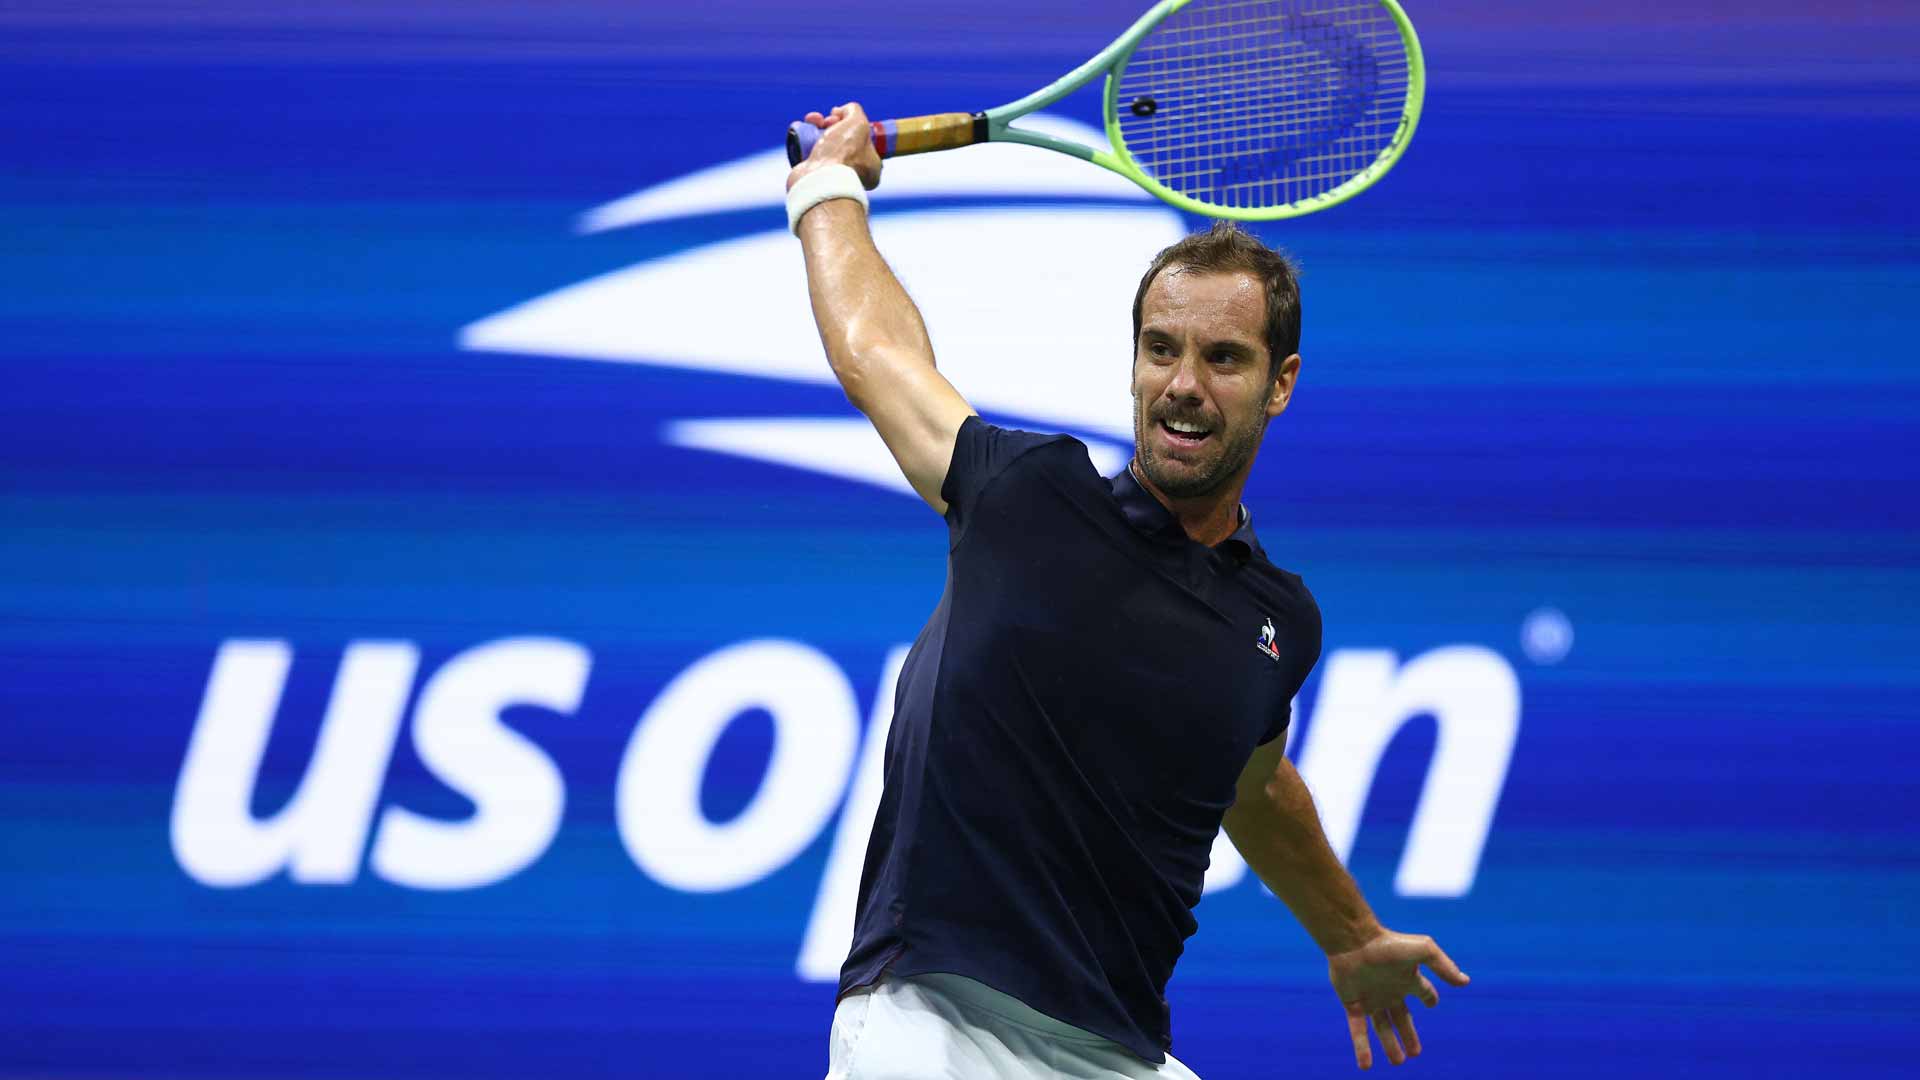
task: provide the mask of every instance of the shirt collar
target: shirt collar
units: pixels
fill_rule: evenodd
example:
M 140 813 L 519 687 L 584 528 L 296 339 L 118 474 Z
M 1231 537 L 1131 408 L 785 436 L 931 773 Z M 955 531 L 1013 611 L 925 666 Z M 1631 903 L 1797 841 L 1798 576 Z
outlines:
M 1134 477 L 1131 463 L 1110 481 L 1112 492 L 1128 522 L 1137 530 L 1148 535 L 1171 541 L 1189 541 L 1187 534 L 1172 513 Z M 1242 504 L 1238 507 L 1239 523 L 1236 531 L 1214 548 L 1234 555 L 1239 562 L 1245 562 L 1250 555 L 1256 554 L 1264 558 L 1265 554 L 1252 528 L 1250 511 Z

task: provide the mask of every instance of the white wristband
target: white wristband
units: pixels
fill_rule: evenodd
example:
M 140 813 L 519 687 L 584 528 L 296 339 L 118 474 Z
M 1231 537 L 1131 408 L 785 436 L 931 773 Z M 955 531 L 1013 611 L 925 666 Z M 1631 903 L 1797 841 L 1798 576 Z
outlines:
M 786 202 L 789 227 L 796 235 L 801 218 L 819 203 L 834 199 L 851 199 L 857 201 L 864 212 L 868 204 L 864 187 L 855 171 L 845 164 L 831 164 L 816 169 L 801 178 L 787 193 Z

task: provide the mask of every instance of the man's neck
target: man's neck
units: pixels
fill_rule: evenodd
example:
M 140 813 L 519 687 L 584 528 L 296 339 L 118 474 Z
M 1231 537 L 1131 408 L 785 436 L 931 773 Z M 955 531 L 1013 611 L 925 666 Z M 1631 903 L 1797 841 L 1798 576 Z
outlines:
M 1244 488 L 1246 477 L 1241 476 L 1228 486 L 1210 494 L 1179 499 L 1168 496 L 1149 480 L 1135 459 L 1128 464 L 1135 480 L 1169 511 L 1191 539 L 1207 546 L 1215 546 L 1234 534 L 1240 526 L 1240 495 Z

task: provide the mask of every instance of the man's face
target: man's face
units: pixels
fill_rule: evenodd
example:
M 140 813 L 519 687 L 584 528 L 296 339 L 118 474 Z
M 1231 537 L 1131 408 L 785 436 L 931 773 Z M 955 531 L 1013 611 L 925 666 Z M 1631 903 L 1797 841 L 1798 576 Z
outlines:
M 1136 454 L 1145 477 L 1168 498 L 1187 498 L 1211 494 L 1244 477 L 1262 441 L 1267 420 L 1284 410 L 1298 370 L 1299 356 L 1281 358 L 1278 378 L 1269 379 L 1270 354 L 1265 342 L 1266 299 L 1262 283 L 1248 272 L 1208 273 L 1169 268 L 1157 275 L 1143 298 L 1131 389 L 1135 400 Z

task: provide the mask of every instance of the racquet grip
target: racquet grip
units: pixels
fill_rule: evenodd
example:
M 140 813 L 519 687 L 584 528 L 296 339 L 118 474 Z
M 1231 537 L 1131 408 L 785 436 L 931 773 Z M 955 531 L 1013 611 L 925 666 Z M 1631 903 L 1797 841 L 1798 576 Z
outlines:
M 946 113 L 871 123 L 873 145 L 881 158 L 951 149 L 988 140 L 988 123 L 984 113 Z M 789 126 L 787 137 L 787 154 L 790 165 L 797 165 L 811 154 L 824 132 L 810 123 L 798 120 Z

